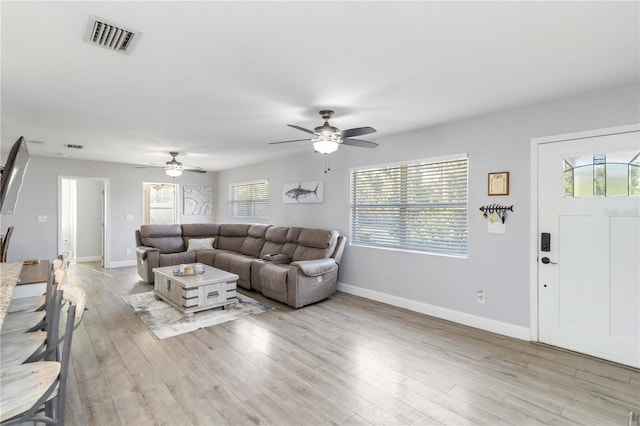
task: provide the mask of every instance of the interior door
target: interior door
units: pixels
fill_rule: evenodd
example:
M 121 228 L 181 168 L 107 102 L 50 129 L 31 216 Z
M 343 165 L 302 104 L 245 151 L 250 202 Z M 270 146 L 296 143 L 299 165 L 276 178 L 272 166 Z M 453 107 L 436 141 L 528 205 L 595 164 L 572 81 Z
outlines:
M 539 341 L 640 368 L 640 229 L 640 140 L 638 131 L 542 144 L 538 145 L 538 231 L 538 295 Z M 548 245 L 542 244 L 547 242 L 541 233 L 548 233 Z

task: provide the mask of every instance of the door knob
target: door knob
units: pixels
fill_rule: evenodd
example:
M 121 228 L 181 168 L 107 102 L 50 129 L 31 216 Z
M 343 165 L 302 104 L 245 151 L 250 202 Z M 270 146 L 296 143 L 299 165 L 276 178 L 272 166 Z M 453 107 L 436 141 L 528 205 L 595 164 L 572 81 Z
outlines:
M 548 257 L 543 257 L 541 260 L 542 263 L 545 264 L 557 264 L 557 262 L 555 262 L 551 261 Z

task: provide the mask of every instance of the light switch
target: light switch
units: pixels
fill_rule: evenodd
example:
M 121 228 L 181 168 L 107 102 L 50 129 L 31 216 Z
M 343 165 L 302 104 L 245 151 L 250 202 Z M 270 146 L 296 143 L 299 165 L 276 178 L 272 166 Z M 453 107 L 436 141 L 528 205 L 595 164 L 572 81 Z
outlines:
M 38 219 L 38 222 L 47 222 L 47 216 L 45 215 L 39 215 L 37 219 Z
M 133 219 L 133 214 L 126 214 L 126 220 L 128 221 L 132 221 Z

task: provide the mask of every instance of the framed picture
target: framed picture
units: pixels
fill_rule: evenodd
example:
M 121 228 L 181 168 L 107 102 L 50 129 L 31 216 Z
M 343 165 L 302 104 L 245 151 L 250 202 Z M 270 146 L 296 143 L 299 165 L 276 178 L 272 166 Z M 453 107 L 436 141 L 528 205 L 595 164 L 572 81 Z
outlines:
M 183 215 L 207 215 L 213 213 L 213 188 L 209 186 L 185 185 L 183 188 Z
M 488 174 L 488 195 L 491 196 L 509 195 L 509 172 L 493 172 Z
M 310 181 L 308 182 L 296 182 L 283 185 L 283 190 L 282 195 L 283 203 L 288 204 L 298 203 L 299 204 L 309 204 L 324 203 L 324 181 Z

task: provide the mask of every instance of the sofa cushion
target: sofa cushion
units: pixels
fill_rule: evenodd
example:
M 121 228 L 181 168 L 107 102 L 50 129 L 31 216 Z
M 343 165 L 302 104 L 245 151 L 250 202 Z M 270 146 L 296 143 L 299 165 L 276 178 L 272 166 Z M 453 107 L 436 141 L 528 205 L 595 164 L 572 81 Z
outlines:
M 205 264 L 214 267 L 214 259 L 217 254 L 221 252 L 220 250 L 216 249 L 209 249 L 207 250 L 201 250 L 195 251 L 196 257 L 196 262 Z
M 159 265 L 160 267 L 167 266 L 171 266 L 183 264 L 188 263 L 194 263 L 196 260 L 196 256 L 194 251 L 183 251 L 185 252 L 176 253 L 160 254 Z
M 192 238 L 188 240 L 188 246 L 187 251 L 205 250 L 209 249 L 213 249 L 213 245 L 215 240 L 214 238 Z
M 219 224 L 207 223 L 196 223 L 192 224 L 182 224 L 182 235 L 186 245 L 191 238 L 202 238 L 217 237 L 219 233 Z
M 296 249 L 298 245 L 298 238 L 303 228 L 295 227 L 290 227 L 287 233 L 286 241 L 282 249 L 282 253 L 286 254 L 293 258 Z
M 241 253 L 242 245 L 247 237 L 250 224 L 220 224 L 219 235 L 215 247 L 219 249 L 231 251 L 238 253 Z
M 265 241 L 259 256 L 257 257 L 263 258 L 264 255 L 271 254 L 281 253 L 283 248 L 286 241 L 286 237 L 289 229 L 288 227 L 270 227 L 266 232 L 265 237 Z
M 275 264 L 271 263 L 265 263 L 259 270 L 261 286 L 262 287 L 261 291 L 266 296 L 284 303 L 287 303 L 287 278 L 289 269 L 288 265 Z
M 301 232 L 298 238 L 298 244 L 292 257 L 292 261 L 313 260 L 327 258 L 332 255 L 336 245 L 338 237 L 338 232 L 334 230 L 312 229 L 305 228 Z
M 240 253 L 254 257 L 260 257 L 260 252 L 264 244 L 264 240 L 259 238 L 250 237 L 246 237 L 240 249 Z
M 237 284 L 242 287 L 249 289 L 251 288 L 250 283 L 250 275 L 251 262 L 255 260 L 253 257 L 246 256 L 236 253 L 228 251 L 221 251 L 213 258 L 213 267 L 224 270 L 231 273 L 237 274 L 239 278 Z
M 299 245 L 303 245 L 308 247 L 325 249 L 328 248 L 336 243 L 338 235 L 337 231 L 333 231 L 324 229 L 314 229 L 306 228 L 301 230 L 297 241 Z
M 256 238 L 265 239 L 266 233 L 272 226 L 273 225 L 259 224 L 254 224 L 249 227 L 247 234 L 248 236 Z
M 140 229 L 140 240 L 144 246 L 158 248 L 161 254 L 183 252 L 185 249 L 184 241 L 182 237 L 182 230 L 180 225 L 142 225 Z
M 249 229 L 252 226 L 248 224 L 221 224 L 219 228 L 219 235 L 223 236 L 232 237 L 247 237 Z
M 256 257 L 260 257 L 260 253 L 265 241 L 264 238 L 269 225 L 251 225 L 248 230 L 248 235 L 245 239 L 241 247 L 240 253 L 251 256 Z

